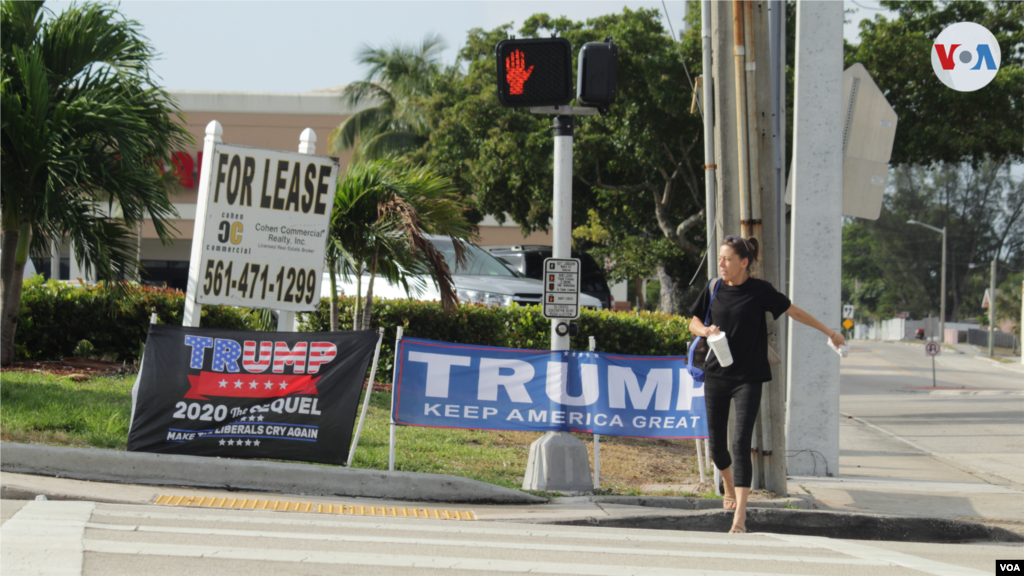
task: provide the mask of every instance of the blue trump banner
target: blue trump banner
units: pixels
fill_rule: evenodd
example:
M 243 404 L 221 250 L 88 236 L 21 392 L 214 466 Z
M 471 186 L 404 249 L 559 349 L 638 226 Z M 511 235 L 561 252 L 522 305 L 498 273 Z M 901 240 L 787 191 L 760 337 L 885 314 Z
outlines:
M 686 439 L 707 438 L 703 383 L 695 383 L 687 372 L 685 357 L 626 356 L 599 352 L 525 350 L 458 344 L 404 337 L 399 345 L 392 409 L 395 424 L 407 426 L 528 431 L 566 431 L 618 436 Z

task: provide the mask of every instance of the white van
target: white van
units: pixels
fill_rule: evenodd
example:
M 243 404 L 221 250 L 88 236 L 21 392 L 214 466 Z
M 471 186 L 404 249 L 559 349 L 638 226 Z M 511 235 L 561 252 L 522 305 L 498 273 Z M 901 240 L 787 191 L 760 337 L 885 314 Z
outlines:
M 454 284 L 460 303 L 475 303 L 503 307 L 514 303 L 522 305 L 540 304 L 544 287 L 540 280 L 525 277 L 486 251 L 474 245 L 466 244 L 467 264 L 463 267 L 456 269 L 452 240 L 447 237 L 431 236 L 430 241 L 441 251 L 453 273 Z M 426 286 L 421 292 L 410 294 L 402 286 L 390 283 L 378 276 L 374 283 L 374 296 L 386 299 L 403 299 L 410 298 L 423 301 L 440 301 L 440 291 L 431 276 L 422 277 L 420 284 Z M 357 292 L 354 279 L 345 282 L 339 273 L 337 286 L 339 294 L 353 295 Z M 583 308 L 602 309 L 601 300 L 581 293 L 580 301 Z M 323 276 L 321 297 L 330 296 L 330 283 L 329 274 L 325 272 Z M 360 285 L 361 293 L 365 296 L 370 274 L 364 274 Z

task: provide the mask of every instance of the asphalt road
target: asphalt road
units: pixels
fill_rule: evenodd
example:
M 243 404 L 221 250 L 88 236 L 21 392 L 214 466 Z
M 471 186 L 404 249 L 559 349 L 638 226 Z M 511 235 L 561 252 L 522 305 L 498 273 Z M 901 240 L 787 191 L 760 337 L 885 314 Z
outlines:
M 874 342 L 855 342 L 851 354 L 841 364 L 841 412 L 855 417 L 903 442 L 912 451 L 923 451 L 954 464 L 967 472 L 982 475 L 995 483 L 1012 483 L 1024 488 L 1024 371 L 1019 364 L 1007 365 L 965 354 L 954 354 L 946 350 L 936 360 L 936 388 L 931 387 L 931 359 L 925 356 L 922 345 Z
M 938 576 L 993 574 L 995 558 L 1013 557 L 1020 547 L 981 545 L 918 544 L 838 540 L 818 537 L 763 534 L 738 535 L 686 532 L 394 518 L 339 517 L 333 515 L 105 504 L 69 501 L 4 501 L 0 502 L 0 558 L 5 574 L 132 575 L 142 574 L 179 575 L 383 574 L 394 575 L 538 573 L 613 576 L 796 574 L 892 576 L 930 574 Z

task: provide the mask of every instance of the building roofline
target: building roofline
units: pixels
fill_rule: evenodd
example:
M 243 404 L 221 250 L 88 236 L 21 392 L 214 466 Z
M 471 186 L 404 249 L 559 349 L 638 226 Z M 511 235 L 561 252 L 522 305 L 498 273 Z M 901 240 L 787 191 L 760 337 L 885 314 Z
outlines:
M 295 92 L 260 92 L 181 90 L 166 91 L 175 99 L 183 112 L 241 113 L 289 114 L 348 115 L 376 105 L 372 101 L 354 108 L 346 106 L 341 95 L 337 93 Z

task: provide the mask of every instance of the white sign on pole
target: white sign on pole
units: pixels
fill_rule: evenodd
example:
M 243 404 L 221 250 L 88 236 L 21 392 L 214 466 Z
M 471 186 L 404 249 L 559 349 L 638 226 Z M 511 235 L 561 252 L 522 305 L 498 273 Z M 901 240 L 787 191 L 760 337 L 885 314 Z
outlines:
M 302 311 L 314 309 L 319 301 L 326 244 L 339 164 L 329 157 L 217 143 L 214 148 L 210 170 L 204 172 L 208 188 L 207 201 L 196 216 L 205 220 L 202 238 L 195 237 L 192 242 L 201 242 L 196 303 Z
M 854 318 L 855 312 L 855 305 L 851 304 L 843 304 L 843 318 L 847 318 L 851 319 Z
M 579 317 L 580 270 L 580 260 L 575 258 L 546 258 L 543 265 L 544 275 L 543 316 L 549 319 L 575 319 Z
M 925 351 L 927 356 L 935 356 L 940 354 L 941 350 L 940 344 L 935 341 L 928 341 L 925 345 Z

